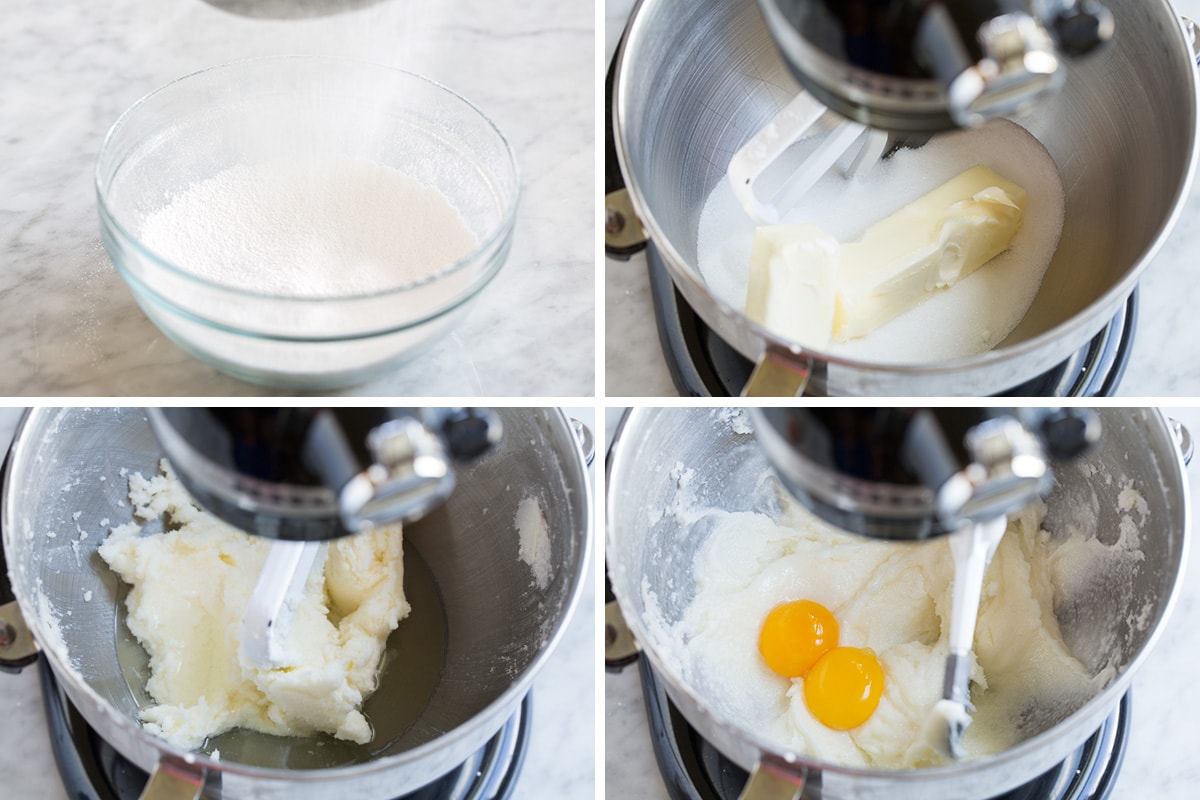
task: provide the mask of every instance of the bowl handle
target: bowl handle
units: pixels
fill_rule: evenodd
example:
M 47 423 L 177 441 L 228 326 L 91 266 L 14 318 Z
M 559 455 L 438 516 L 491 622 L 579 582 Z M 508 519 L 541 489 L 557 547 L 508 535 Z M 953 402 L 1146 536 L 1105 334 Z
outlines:
M 607 672 L 618 673 L 638 659 L 641 651 L 627 624 L 611 586 L 606 563 L 605 568 L 605 666 Z
M 140 796 L 140 800 L 196 800 L 201 797 L 207 783 L 208 771 L 172 758 L 165 758 L 157 763 Z
M 574 436 L 578 445 L 586 466 L 591 467 L 595 457 L 595 447 L 593 435 L 591 431 L 584 423 L 577 419 L 573 418 L 569 418 L 569 422 Z
M 1185 465 L 1189 466 L 1194 454 L 1194 440 L 1188 429 L 1179 421 L 1173 418 L 1168 418 L 1168 423 L 1175 441 Z
M 793 397 L 802 393 L 807 385 L 813 369 L 812 360 L 782 348 L 772 345 L 768 345 L 742 391 L 742 397 Z
M 0 670 L 11 673 L 19 673 L 23 668 L 32 664 L 37 660 L 40 650 L 23 617 L 16 600 L 0 605 Z
M 785 764 L 769 757 L 763 757 L 756 766 L 738 800 L 802 800 L 812 795 L 806 794 L 807 775 L 803 768 Z
M 626 186 L 617 155 L 613 123 L 613 106 L 616 70 L 623 53 L 624 34 L 607 69 L 605 85 L 605 247 L 607 256 L 624 261 L 647 247 L 648 239 Z
M 1187 42 L 1192 51 L 1194 59 L 1199 66 L 1200 64 L 1200 26 L 1191 17 L 1181 14 L 1180 19 Z

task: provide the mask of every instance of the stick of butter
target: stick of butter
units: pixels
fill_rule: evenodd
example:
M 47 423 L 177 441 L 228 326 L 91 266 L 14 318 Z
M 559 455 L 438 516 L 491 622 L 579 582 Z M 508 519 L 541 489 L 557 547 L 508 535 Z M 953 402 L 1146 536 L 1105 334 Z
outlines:
M 949 287 L 1007 249 L 1021 224 L 1026 197 L 1026 190 L 982 165 L 964 172 L 890 216 L 870 227 L 857 243 L 843 245 L 832 337 L 840 341 L 863 336 L 919 303 L 935 290 Z
M 751 252 L 749 280 L 745 313 L 778 335 L 809 347 L 820 348 L 828 344 L 833 330 L 841 246 L 836 239 L 812 224 L 766 226 L 757 228 Z

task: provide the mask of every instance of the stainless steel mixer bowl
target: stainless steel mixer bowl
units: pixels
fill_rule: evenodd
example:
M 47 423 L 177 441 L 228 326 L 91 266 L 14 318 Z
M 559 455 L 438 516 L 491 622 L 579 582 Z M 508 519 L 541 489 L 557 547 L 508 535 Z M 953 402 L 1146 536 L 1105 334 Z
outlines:
M 1168 0 L 1113 0 L 1107 3 L 1117 21 L 1116 41 L 1100 54 L 1072 61 L 1062 93 L 1015 120 L 1040 140 L 1057 164 L 1067 197 L 1062 239 L 1031 309 L 1008 338 L 989 353 L 950 362 L 896 366 L 861 362 L 801 348 L 778 337 L 710 293 L 697 267 L 697 233 L 700 214 L 713 187 L 724 179 L 729 158 L 799 90 L 767 33 L 757 4 L 738 0 L 642 0 L 633 15 L 619 60 L 613 113 L 619 160 L 636 209 L 678 289 L 708 325 L 745 356 L 761 363 L 765 354 L 808 376 L 809 394 L 841 396 L 990 395 L 1012 388 L 1061 363 L 1096 334 L 1122 306 L 1175 222 L 1186 199 L 1196 163 L 1196 58 Z M 751 383 L 752 393 L 774 394 L 767 385 Z
M 870 770 L 825 763 L 778 746 L 739 719 L 692 671 L 688 651 L 664 642 L 656 632 L 679 621 L 696 593 L 692 565 L 710 530 L 713 518 L 694 509 L 741 511 L 778 509 L 776 481 L 747 424 L 723 409 L 636 409 L 625 419 L 613 443 L 608 462 L 606 560 L 611 583 L 629 627 L 664 682 L 668 695 L 697 730 L 721 752 L 749 771 L 761 765 L 794 781 L 808 780 L 806 798 L 919 800 L 992 797 L 1025 783 L 1055 765 L 1096 730 L 1118 702 L 1160 634 L 1174 604 L 1183 575 L 1190 523 L 1189 500 L 1183 461 L 1168 421 L 1152 409 L 1099 408 L 1104 433 L 1099 448 L 1081 460 L 1057 468 L 1044 528 L 1054 534 L 1076 524 L 1087 534 L 1109 540 L 1122 518 L 1115 496 L 1127 478 L 1143 496 L 1150 511 L 1141 536 L 1144 556 L 1132 581 L 1120 581 L 1116 575 L 1097 577 L 1076 597 L 1057 596 L 1055 612 L 1065 641 L 1085 665 L 1094 670 L 1110 660 L 1118 666 L 1114 679 L 1101 693 L 1050 728 L 997 755 L 937 768 L 914 770 Z M 686 482 L 689 499 L 681 500 L 680 468 L 695 471 Z M 1145 625 L 1130 627 L 1142 612 Z M 1114 631 L 1111 648 L 1100 645 Z
M 124 589 L 95 551 L 108 528 L 131 520 L 123 469 L 153 474 L 161 454 L 141 409 L 105 409 L 36 409 L 25 418 L 12 446 L 3 499 L 3 542 L 13 589 L 24 616 L 70 698 L 97 732 L 121 753 L 148 772 L 161 763 L 205 781 L 204 797 L 307 798 L 391 798 L 414 790 L 462 763 L 491 737 L 516 710 L 565 627 L 579 596 L 590 551 L 591 495 L 583 457 L 568 419 L 555 409 L 502 409 L 505 439 L 495 451 L 459 471 L 458 486 L 447 503 L 429 517 L 405 528 L 406 585 L 417 575 L 417 556 L 437 583 L 433 597 L 444 614 L 444 638 L 429 636 L 436 669 L 430 693 L 411 712 L 412 722 L 383 741 L 384 718 L 408 701 L 403 688 L 415 677 L 395 645 L 420 650 L 421 641 L 405 644 L 405 625 L 417 619 L 419 608 L 392 634 L 380 688 L 364 707 L 378 735 L 370 745 L 351 745 L 328 737 L 295 739 L 236 731 L 216 762 L 203 753 L 187 754 L 144 732 L 135 718 L 145 694 L 135 670 L 137 645 L 121 622 Z M 537 587 L 529 565 L 518 559 L 517 506 L 527 496 L 536 497 L 546 516 L 551 538 L 551 577 L 544 590 Z M 55 646 L 53 628 L 61 632 L 62 646 Z

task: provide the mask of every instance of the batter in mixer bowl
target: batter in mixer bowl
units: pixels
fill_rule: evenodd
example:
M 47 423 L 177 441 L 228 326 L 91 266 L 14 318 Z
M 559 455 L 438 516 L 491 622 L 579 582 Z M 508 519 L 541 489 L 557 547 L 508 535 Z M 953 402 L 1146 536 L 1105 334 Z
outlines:
M 137 521 L 115 528 L 98 550 L 100 556 L 132 589 L 127 598 L 126 624 L 149 654 L 152 674 L 145 688 L 156 702 L 139 712 L 146 730 L 183 749 L 197 749 L 209 738 L 239 727 L 271 734 L 305 736 L 323 732 L 363 745 L 372 740 L 373 730 L 360 705 L 376 689 L 388 635 L 411 610 L 403 589 L 402 549 L 399 524 L 331 543 L 307 578 L 305 591 L 293 615 L 279 664 L 260 664 L 240 653 L 241 620 L 271 543 L 238 530 L 197 507 L 164 461 L 161 474 L 148 479 L 137 473 L 130 476 L 130 495 L 137 519 L 148 520 L 169 515 L 173 529 L 142 537 Z
M 681 620 L 664 633 L 687 673 L 725 713 L 740 718 L 783 748 L 794 749 L 830 763 L 881 768 L 930 767 L 948 762 L 926 736 L 927 720 L 942 691 L 942 670 L 948 649 L 953 564 L 947 539 L 921 544 L 881 542 L 851 537 L 814 517 L 787 497 L 778 516 L 751 512 L 715 515 L 710 533 L 695 562 L 696 595 Z M 1040 527 L 1046 508 L 1041 503 L 1012 518 L 985 580 L 971 672 L 975 713 L 964 742 L 968 758 L 994 754 L 1055 725 L 1105 687 L 1120 664 L 1082 662 L 1063 639 L 1054 614 L 1055 585 L 1079 584 L 1079 577 L 1059 574 L 1080 562 L 1065 554 L 1086 544 L 1074 537 L 1054 538 Z M 761 621 L 774 606 L 802 597 L 825 605 L 839 621 L 842 645 L 873 649 L 883 666 L 887 682 L 878 708 L 866 723 L 846 732 L 822 726 L 805 705 L 802 679 L 785 679 L 769 670 L 755 647 Z M 1130 569 L 1139 559 L 1136 536 L 1113 543 L 1101 560 Z

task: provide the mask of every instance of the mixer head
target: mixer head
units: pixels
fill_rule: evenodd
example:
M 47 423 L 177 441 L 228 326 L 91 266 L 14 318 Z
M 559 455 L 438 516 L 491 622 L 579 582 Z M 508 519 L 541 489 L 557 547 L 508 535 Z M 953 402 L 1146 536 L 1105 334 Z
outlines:
M 1087 409 L 921 408 L 764 408 L 749 410 L 759 442 L 787 488 L 812 511 L 830 523 L 854 533 L 885 539 L 918 540 L 952 533 L 973 522 L 979 522 L 1016 511 L 1048 491 L 1052 479 L 1050 463 L 1079 455 L 1099 439 L 1100 425 L 1095 413 Z
M 1086 54 L 1113 37 L 1113 15 L 1097 0 L 760 0 L 765 22 L 794 76 L 823 104 L 860 123 L 898 133 L 925 133 L 980 124 L 988 119 L 1015 113 L 1056 90 L 1065 79 L 1062 58 Z
M 152 429 L 182 483 L 201 506 L 238 528 L 267 538 L 300 541 L 326 540 L 361 531 L 379 524 L 417 519 L 445 500 L 455 486 L 454 462 L 474 459 L 498 443 L 502 435 L 500 418 L 488 409 L 439 408 L 163 408 L 147 410 Z

